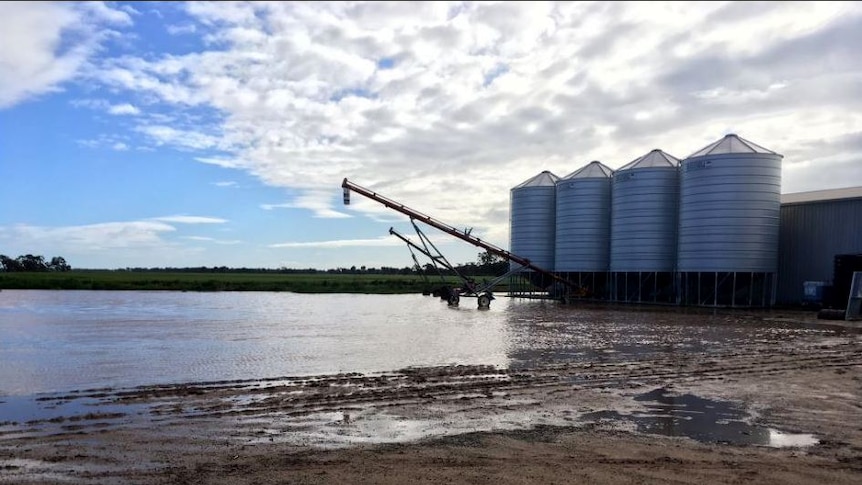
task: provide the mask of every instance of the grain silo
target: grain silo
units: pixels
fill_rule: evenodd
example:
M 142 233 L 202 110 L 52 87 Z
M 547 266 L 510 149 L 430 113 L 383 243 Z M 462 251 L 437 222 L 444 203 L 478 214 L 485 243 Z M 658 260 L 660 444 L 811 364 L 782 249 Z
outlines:
M 663 151 L 655 149 L 615 171 L 612 178 L 611 233 L 610 244 L 611 300 L 672 303 L 675 299 L 673 274 L 676 266 L 677 233 L 679 202 L 679 160 Z
M 773 302 L 778 256 L 781 173 L 781 155 L 743 139 L 733 133 L 685 158 L 680 166 L 680 203 L 677 265 L 679 274 L 680 300 L 685 304 L 727 306 L 767 306 Z
M 511 189 L 510 196 L 510 251 L 516 255 L 525 258 L 538 267 L 552 271 L 554 267 L 555 215 L 555 185 L 559 177 L 548 171 L 544 171 Z M 545 286 L 539 281 L 533 281 L 540 287 Z M 519 265 L 512 263 L 511 268 Z
M 611 177 L 614 171 L 596 160 L 558 180 L 556 184 L 556 214 L 555 271 L 583 287 L 585 291 L 585 296 L 605 296 L 609 257 Z

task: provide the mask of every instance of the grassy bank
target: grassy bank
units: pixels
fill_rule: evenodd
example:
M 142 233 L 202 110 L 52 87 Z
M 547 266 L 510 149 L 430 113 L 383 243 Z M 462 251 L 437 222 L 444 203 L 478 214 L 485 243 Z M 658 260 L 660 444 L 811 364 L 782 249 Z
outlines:
M 431 279 L 429 285 L 419 276 L 405 275 L 355 274 L 328 274 L 224 273 L 175 273 L 120 271 L 95 271 L 77 270 L 66 272 L 33 272 L 0 273 L 0 289 L 139 290 L 206 291 L 287 291 L 305 293 L 370 293 L 377 294 L 418 293 L 441 284 L 439 278 Z M 461 282 L 455 277 L 447 279 L 450 285 L 457 286 Z

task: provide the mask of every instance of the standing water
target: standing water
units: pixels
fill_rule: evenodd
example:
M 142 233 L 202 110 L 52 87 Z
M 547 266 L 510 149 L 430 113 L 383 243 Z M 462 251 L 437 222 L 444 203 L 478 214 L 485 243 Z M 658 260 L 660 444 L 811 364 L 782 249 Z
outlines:
M 768 341 L 774 343 L 804 333 L 831 333 L 827 330 L 744 322 L 713 315 L 686 315 L 672 312 L 586 309 L 550 301 L 496 299 L 488 312 L 475 309 L 475 299 L 463 299 L 460 308 L 450 308 L 438 298 L 418 295 L 305 294 L 277 292 L 47 291 L 38 290 L 5 290 L 0 293 L 0 397 L 96 388 L 337 373 L 390 371 L 407 367 L 458 364 L 483 364 L 501 367 L 529 367 L 550 363 L 580 361 L 600 362 L 679 353 L 720 351 Z

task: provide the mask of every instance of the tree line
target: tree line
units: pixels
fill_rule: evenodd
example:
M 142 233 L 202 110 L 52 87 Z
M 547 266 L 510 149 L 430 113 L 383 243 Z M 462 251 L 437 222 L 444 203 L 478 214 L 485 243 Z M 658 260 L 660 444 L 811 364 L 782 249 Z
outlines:
M 59 256 L 52 257 L 49 262 L 44 256 L 28 254 L 21 255 L 14 259 L 5 255 L 0 254 L 0 271 L 9 272 L 44 272 L 51 271 L 64 272 L 72 269 L 63 257 Z
M 293 274 L 390 274 L 409 275 L 424 274 L 431 275 L 439 273 L 448 276 L 455 275 L 452 271 L 441 267 L 437 268 L 431 263 L 402 268 L 386 267 L 377 268 L 362 266 L 354 266 L 323 270 L 311 268 L 302 269 L 286 268 L 230 268 L 225 266 L 171 267 L 157 267 L 153 268 L 131 267 L 115 270 L 104 270 L 108 271 L 195 273 L 270 273 Z M 73 269 L 62 256 L 52 257 L 49 262 L 44 256 L 28 254 L 13 259 L 5 255 L 0 255 L 0 272 L 42 272 L 53 271 L 64 272 Z M 508 271 L 508 262 L 490 252 L 479 253 L 478 262 L 454 265 L 455 270 L 466 276 L 476 276 L 499 275 Z

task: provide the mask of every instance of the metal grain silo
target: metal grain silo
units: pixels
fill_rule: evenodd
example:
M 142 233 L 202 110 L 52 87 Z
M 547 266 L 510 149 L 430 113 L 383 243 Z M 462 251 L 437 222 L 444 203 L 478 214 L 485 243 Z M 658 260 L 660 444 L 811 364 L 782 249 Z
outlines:
M 676 263 L 677 227 L 679 195 L 678 159 L 660 150 L 656 149 L 615 171 L 612 180 L 612 199 L 610 272 L 674 272 Z
M 559 177 L 548 171 L 544 171 L 511 189 L 510 198 L 510 251 L 519 256 L 530 260 L 530 262 L 541 268 L 552 270 L 554 266 L 555 214 L 555 184 Z
M 558 180 L 556 186 L 556 217 L 555 272 L 604 272 L 608 271 L 609 255 L 611 177 L 613 170 L 597 161 L 593 161 L 569 175 Z
M 679 160 L 668 154 L 656 149 L 622 167 L 614 172 L 612 179 L 612 195 L 610 257 L 610 278 L 611 300 L 672 303 L 675 299 L 674 273 L 676 265 L 677 234 L 679 193 Z
M 782 156 L 733 134 L 729 134 L 686 158 L 681 164 L 678 251 L 677 269 L 684 277 L 685 299 L 699 304 L 736 305 L 740 299 L 750 305 L 768 305 L 774 297 L 774 274 L 777 270 Z M 691 298 L 696 286 L 697 298 Z

